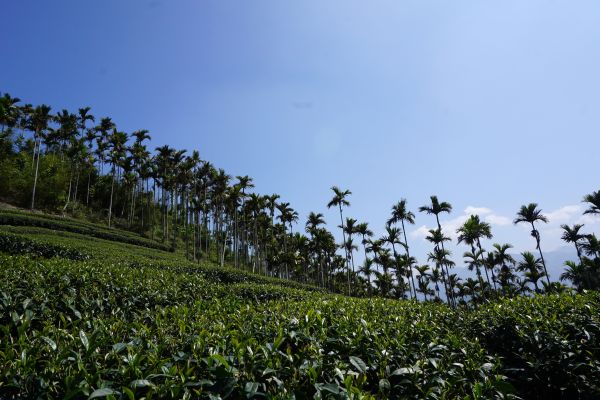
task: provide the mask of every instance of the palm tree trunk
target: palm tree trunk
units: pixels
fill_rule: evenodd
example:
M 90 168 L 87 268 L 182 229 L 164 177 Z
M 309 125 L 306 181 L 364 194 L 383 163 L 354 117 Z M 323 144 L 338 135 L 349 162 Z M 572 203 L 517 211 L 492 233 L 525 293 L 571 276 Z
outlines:
M 91 168 L 88 174 L 87 190 L 86 197 L 86 206 L 90 205 L 89 204 L 90 190 L 90 184 L 92 171 Z
M 536 239 L 537 244 L 537 248 L 539 252 L 543 267 L 546 275 L 547 283 L 550 284 L 549 276 L 541 248 L 540 243 L 540 239 L 539 232 L 536 230 L 533 222 L 531 222 L 532 228 L 535 232 L 537 232 L 535 237 Z
M 38 147 L 37 152 L 37 158 L 36 160 L 35 149 L 34 149 L 35 171 L 34 181 L 32 193 L 31 210 L 34 210 L 36 189 L 38 176 L 39 166 L 39 162 L 41 146 L 41 140 L 40 138 L 40 142 L 37 147 Z
M 404 220 L 401 220 L 402 228 L 403 233 L 405 241 L 404 243 L 406 247 L 406 251 L 407 257 L 408 267 L 410 272 L 410 276 L 414 293 L 414 297 L 415 301 L 417 299 L 417 295 L 415 283 L 413 275 L 412 263 L 411 265 L 410 260 L 410 256 L 405 227 L 404 222 Z
M 456 306 L 454 295 L 454 289 L 451 284 L 449 289 L 446 280 L 446 275 L 450 276 L 449 275 L 449 271 L 447 269 L 447 265 L 445 271 L 445 265 L 441 264 L 442 279 L 443 281 L 446 293 L 447 301 L 449 305 Z M 438 227 L 441 233 L 442 231 L 441 225 L 440 223 L 438 214 L 435 214 Z M 443 252 L 445 253 L 445 247 L 443 241 L 441 241 L 441 247 Z
M 113 201 L 114 183 L 115 179 L 115 175 L 114 166 L 113 167 L 112 179 L 111 186 L 111 190 L 109 207 L 108 220 L 108 226 L 110 229 L 111 225 L 112 209 Z
M 343 237 L 343 246 L 345 254 L 345 260 L 347 268 L 347 278 L 348 290 L 348 294 L 349 296 L 351 292 L 350 277 L 350 267 L 348 257 L 348 253 L 346 247 L 346 241 L 344 227 L 343 217 L 341 203 L 339 205 L 340 216 L 341 222 L 341 226 Z

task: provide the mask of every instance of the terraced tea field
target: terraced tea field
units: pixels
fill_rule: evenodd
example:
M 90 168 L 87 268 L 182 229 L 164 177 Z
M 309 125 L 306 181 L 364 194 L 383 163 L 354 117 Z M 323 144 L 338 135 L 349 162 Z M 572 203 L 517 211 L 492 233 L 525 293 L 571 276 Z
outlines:
M 207 262 L 193 263 L 159 243 L 123 231 L 106 229 L 92 224 L 13 212 L 0 215 L 0 398 L 109 398 L 113 399 L 200 398 L 344 399 L 394 398 L 461 399 L 516 398 L 569 398 L 592 399 L 600 397 L 600 297 L 596 292 L 579 295 L 552 295 L 499 300 L 476 308 L 450 308 L 443 304 L 371 298 L 352 298 L 329 294 L 314 287 L 228 268 L 220 268 Z

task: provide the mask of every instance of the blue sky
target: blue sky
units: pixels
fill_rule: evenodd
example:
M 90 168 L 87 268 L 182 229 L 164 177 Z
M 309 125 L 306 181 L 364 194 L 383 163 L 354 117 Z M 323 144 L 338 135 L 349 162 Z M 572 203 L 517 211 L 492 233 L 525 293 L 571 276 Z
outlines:
M 56 109 L 89 106 L 97 117 L 111 116 L 121 130 L 150 129 L 155 147 L 164 144 L 201 152 L 201 156 L 234 175 L 251 175 L 259 193 L 278 193 L 300 213 L 302 222 L 309 211 L 324 212 L 332 230 L 340 223 L 335 213 L 325 208 L 333 184 L 353 191 L 347 215 L 369 223 L 380 233 L 392 204 L 404 196 L 414 212 L 434 194 L 452 203 L 456 211 L 446 218 L 449 232 L 474 210 L 492 222 L 495 241 L 514 243 L 518 250 L 535 249 L 527 229 L 510 224 L 519 205 L 535 201 L 553 218 L 542 231 L 542 245 L 551 250 L 561 246 L 559 225 L 580 220 L 582 195 L 600 189 L 597 154 L 600 145 L 600 3 L 593 1 L 304 1 L 183 1 L 38 1 L 4 1 L 0 38 L 0 88 L 33 104 L 48 103 Z M 419 214 L 410 236 L 421 263 L 428 248 L 420 234 L 434 220 Z M 588 230 L 600 231 L 598 221 L 586 218 Z M 459 247 L 453 249 L 458 256 L 466 249 Z

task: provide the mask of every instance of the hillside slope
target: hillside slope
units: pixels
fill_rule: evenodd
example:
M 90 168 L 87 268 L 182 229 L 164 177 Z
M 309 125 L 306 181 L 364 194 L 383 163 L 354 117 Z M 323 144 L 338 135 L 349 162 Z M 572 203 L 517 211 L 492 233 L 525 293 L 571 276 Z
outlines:
M 329 294 L 310 286 L 205 263 L 195 263 L 133 234 L 76 222 L 15 213 L 0 214 L 0 398 L 253 398 L 557 398 L 598 398 L 600 391 L 600 298 L 597 294 L 544 296 L 501 300 L 473 309 L 452 309 L 442 304 L 379 299 L 359 299 Z

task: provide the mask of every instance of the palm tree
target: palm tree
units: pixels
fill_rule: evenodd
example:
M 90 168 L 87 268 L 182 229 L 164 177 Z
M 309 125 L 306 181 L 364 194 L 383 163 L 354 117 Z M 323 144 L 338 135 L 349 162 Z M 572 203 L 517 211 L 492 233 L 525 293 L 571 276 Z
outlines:
M 51 119 L 50 110 L 51 112 L 51 107 L 45 105 L 41 105 L 34 108 L 31 118 L 31 128 L 34 133 L 34 143 L 38 143 L 34 147 L 34 152 L 33 157 L 35 164 L 34 183 L 33 183 L 31 207 L 32 211 L 35 207 L 35 198 L 39 167 L 39 162 L 41 150 L 41 142 L 49 123 Z M 37 149 L 37 159 L 36 156 L 36 147 Z
M 369 229 L 367 221 L 356 225 L 356 233 L 361 235 L 362 236 L 362 240 L 361 242 L 363 245 L 365 259 L 367 259 L 367 249 L 366 245 L 368 244 L 369 238 L 373 236 L 373 232 Z
M 538 282 L 545 274 L 543 270 L 543 263 L 541 258 L 537 258 L 530 252 L 525 252 L 521 253 L 523 261 L 519 262 L 517 268 L 519 271 L 524 272 L 524 275 L 527 281 L 533 283 L 535 288 L 535 293 L 540 293 Z
M 579 258 L 580 262 L 582 257 L 581 253 L 580 244 L 579 242 L 584 239 L 587 235 L 579 233 L 581 229 L 584 225 L 582 224 L 575 224 L 571 227 L 565 224 L 560 226 L 564 231 L 561 239 L 568 243 L 573 243 L 576 249 L 578 258 Z
M 587 256 L 596 258 L 600 258 L 600 241 L 595 234 L 585 235 L 585 241 L 581 244 L 581 248 Z
M 109 148 L 110 144 L 110 133 L 116 126 L 110 117 L 105 117 L 100 120 L 100 124 L 93 129 L 98 133 L 96 140 L 97 147 L 96 151 L 100 165 L 100 173 L 102 174 L 106 156 L 106 152 Z
M 298 216 L 297 212 L 293 210 L 288 202 L 283 202 L 279 204 L 278 203 L 277 207 L 280 213 L 278 217 L 284 229 L 284 252 L 287 253 L 287 231 L 286 224 L 290 223 L 289 224 L 290 228 L 290 236 L 292 233 L 292 223 L 298 220 Z M 290 278 L 288 265 L 287 260 L 285 264 L 286 272 L 286 276 L 288 279 Z
M 395 247 L 395 244 L 401 244 L 400 235 L 400 231 L 397 227 L 386 226 L 386 235 L 382 237 L 382 241 L 389 243 L 392 247 L 395 264 L 395 268 L 398 272 L 401 269 L 399 263 L 400 259 Z M 402 274 L 399 274 L 399 284 L 401 279 Z M 412 291 L 411 294 L 412 297 Z
M 239 234 L 239 230 L 237 227 L 237 215 L 235 225 L 236 223 L 235 243 L 241 241 L 242 246 L 243 250 L 244 260 L 244 264 L 247 264 L 249 252 L 248 251 L 246 220 L 246 217 L 243 213 L 242 218 L 242 222 L 243 228 L 242 235 Z M 246 194 L 246 190 L 254 187 L 253 179 L 247 175 L 243 176 L 235 176 L 239 183 L 235 184 L 239 187 L 241 195 L 240 197 L 241 203 L 241 207 L 243 208 L 245 204 Z M 236 253 L 237 256 L 237 250 Z
M 0 124 L 2 128 L 1 132 L 4 133 L 6 128 L 10 128 L 14 127 L 17 123 L 19 115 L 19 106 L 17 105 L 21 100 L 15 97 L 11 97 L 9 93 L 5 93 L 0 99 Z
M 323 281 L 322 260 L 320 244 L 321 244 L 318 239 L 320 239 L 319 234 L 320 226 L 325 224 L 325 222 L 323 214 L 319 213 L 310 212 L 307 218 L 307 221 L 305 225 L 305 230 L 311 237 L 311 244 L 315 253 L 316 263 L 316 269 L 317 277 Z
M 328 209 L 329 208 L 337 206 L 339 209 L 341 224 L 343 228 L 344 223 L 342 207 L 351 205 L 347 199 L 348 196 L 352 194 L 349 190 L 341 190 L 336 186 L 334 186 L 330 189 L 334 192 L 334 196 L 327 205 Z M 350 286 L 349 272 L 350 268 L 348 256 L 345 246 L 343 247 L 346 252 L 346 265 L 348 272 L 348 294 L 350 294 L 351 287 Z M 344 229 L 342 228 L 343 239 L 343 243 L 346 243 L 346 238 Z
M 578 292 L 582 292 L 583 288 L 583 283 L 585 271 L 585 267 L 583 263 L 578 264 L 574 262 L 570 261 L 565 261 L 565 271 L 560 276 L 560 281 L 570 280 L 576 288 Z
M 451 253 L 445 250 L 443 243 L 451 240 L 449 237 L 445 236 L 440 228 L 429 230 L 429 234 L 425 239 L 434 245 L 433 252 L 428 255 L 431 259 L 437 259 L 438 257 L 437 253 L 443 254 L 439 259 L 444 259 Z M 453 296 L 453 288 L 449 287 L 449 283 L 444 272 L 444 265 L 436 263 L 435 271 L 439 274 L 441 269 L 440 281 L 444 283 L 444 289 L 446 293 L 446 299 L 449 305 L 455 305 L 455 299 Z M 452 264 L 448 263 L 445 268 L 447 268 Z M 431 258 L 432 254 L 434 258 Z
M 537 209 L 537 203 L 531 203 L 526 206 L 524 204 L 517 213 L 517 218 L 513 221 L 514 225 L 522 222 L 526 223 L 530 223 L 532 228 L 531 234 L 536 240 L 537 248 L 539 252 L 544 271 L 548 284 L 550 284 L 550 281 L 542 251 L 540 245 L 540 235 L 534 224 L 536 221 L 540 221 L 546 223 L 548 222 L 548 218 L 541 214 L 541 210 Z
M 92 109 L 89 107 L 85 107 L 83 108 L 79 108 L 78 112 L 77 121 L 77 126 L 80 130 L 80 134 L 82 139 L 88 141 L 88 153 L 91 148 L 91 142 L 93 139 L 89 138 L 95 136 L 91 133 L 94 131 L 87 130 L 86 124 L 87 121 L 95 122 L 95 117 L 88 112 Z M 76 199 L 78 189 L 79 175 L 79 171 L 77 171 L 77 178 L 74 196 L 74 202 Z M 88 176 L 88 196 L 89 194 L 89 181 L 91 174 L 91 167 L 90 172 Z M 86 129 L 88 134 L 86 136 Z
M 350 260 L 353 274 L 355 273 L 355 269 L 353 255 L 353 249 L 358 248 L 351 243 L 353 243 L 352 238 L 355 233 L 357 233 L 356 228 L 357 230 L 357 220 L 353 218 L 346 218 L 346 223 L 342 226 L 337 226 L 344 231 L 347 238 L 345 244 Z
M 571 261 L 565 261 L 566 270 L 560 277 L 561 280 L 570 280 L 576 288 L 578 292 L 582 292 L 584 290 L 596 290 L 600 289 L 600 258 L 591 259 L 583 257 L 582 262 L 578 264 Z
M 494 242 L 493 246 L 495 249 L 493 253 L 494 258 L 497 264 L 500 265 L 500 271 L 498 275 L 498 279 L 503 292 L 506 296 L 507 291 L 510 287 L 511 281 L 514 280 L 514 275 L 510 267 L 510 266 L 515 264 L 515 260 L 508 252 L 513 246 L 509 244 L 505 244 L 501 245 Z
M 442 232 L 442 228 L 439 219 L 439 215 L 442 213 L 449 213 L 452 211 L 452 207 L 450 203 L 446 202 L 439 202 L 437 196 L 434 195 L 430 196 L 431 205 L 427 205 L 419 207 L 419 211 L 425 213 L 429 215 L 435 215 L 438 228 L 439 231 Z M 454 304 L 453 288 L 451 287 L 448 288 L 447 276 L 449 275 L 449 271 L 445 270 L 442 265 L 442 279 L 444 283 L 446 290 L 450 292 L 450 296 L 446 296 L 449 298 L 448 302 L 452 301 Z M 442 250 L 445 250 L 443 240 L 440 244 Z
M 369 258 L 365 258 L 363 265 L 359 270 L 362 274 L 364 274 L 367 279 L 367 281 L 368 295 L 371 296 L 372 294 L 371 276 L 376 271 L 372 268 L 373 264 L 373 260 Z
M 392 207 L 392 213 L 391 217 L 387 222 L 388 225 L 394 224 L 401 221 L 401 226 L 404 238 L 404 242 L 402 244 L 406 250 L 406 254 L 409 260 L 411 258 L 406 234 L 405 222 L 414 225 L 415 221 L 415 216 L 412 212 L 407 209 L 407 203 L 406 199 L 402 199 Z M 410 277 L 411 282 L 414 293 L 415 300 L 417 296 L 413 273 L 412 265 L 408 265 L 409 269 Z
M 428 300 L 427 296 L 428 294 L 433 295 L 433 291 L 428 287 L 429 281 L 429 276 L 428 272 L 429 268 L 429 265 L 424 265 L 420 266 L 416 266 L 415 268 L 418 272 L 417 278 L 418 286 L 418 291 L 422 293 L 426 302 Z
M 114 188 L 116 175 L 116 170 L 121 161 L 125 156 L 125 145 L 127 141 L 127 133 L 117 131 L 116 128 L 113 128 L 113 132 L 109 139 L 111 148 L 110 154 L 109 158 L 112 166 L 111 171 L 111 187 L 109 207 L 108 214 L 108 227 L 111 228 L 112 212 Z
M 588 209 L 584 211 L 584 214 L 590 214 L 595 215 L 600 214 L 600 190 L 591 193 L 584 196 L 583 201 L 589 203 L 590 205 Z
M 475 253 L 475 246 L 476 244 L 481 254 L 482 259 L 484 251 L 481 245 L 480 239 L 484 237 L 488 239 L 492 237 L 490 224 L 481 221 L 477 215 L 471 215 L 457 231 L 458 235 L 458 243 L 464 242 L 472 247 L 472 253 Z M 487 281 L 490 285 L 490 280 L 487 269 L 483 263 L 480 264 L 484 266 Z M 481 287 L 483 287 L 483 283 L 480 281 Z M 479 275 L 479 264 L 477 268 Z M 495 287 L 495 281 L 494 283 L 494 289 Z
M 306 227 L 306 232 L 309 233 L 313 232 L 322 225 L 326 224 L 324 218 L 323 214 L 319 213 L 310 212 L 307 218 Z
M 388 297 L 392 288 L 393 276 L 386 272 L 382 273 L 375 271 L 376 278 L 375 283 L 377 286 L 380 295 L 384 297 Z

